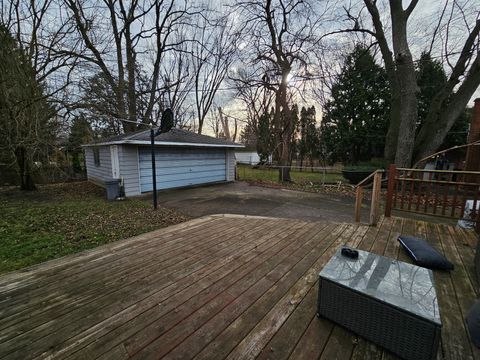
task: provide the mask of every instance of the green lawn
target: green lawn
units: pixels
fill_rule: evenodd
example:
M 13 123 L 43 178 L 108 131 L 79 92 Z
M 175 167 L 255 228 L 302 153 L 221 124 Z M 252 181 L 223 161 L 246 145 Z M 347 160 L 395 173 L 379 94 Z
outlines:
M 239 164 L 237 168 L 239 179 L 243 181 L 265 181 L 278 182 L 279 173 L 279 169 L 255 169 L 248 165 L 243 165 Z M 300 183 L 304 182 L 321 183 L 335 183 L 339 181 L 348 182 L 347 180 L 343 178 L 342 174 L 338 172 L 333 174 L 333 172 L 324 174 L 320 172 L 302 171 L 291 171 L 291 177 L 294 182 Z
M 170 225 L 185 221 L 187 217 L 171 210 L 159 208 L 156 212 L 152 210 L 151 200 L 147 198 L 108 202 L 104 198 L 104 190 L 86 182 L 42 186 L 38 191 L 24 192 L 14 189 L 0 189 L 0 269 L 0 273 L 22 268 L 34 264 L 108 243 Z

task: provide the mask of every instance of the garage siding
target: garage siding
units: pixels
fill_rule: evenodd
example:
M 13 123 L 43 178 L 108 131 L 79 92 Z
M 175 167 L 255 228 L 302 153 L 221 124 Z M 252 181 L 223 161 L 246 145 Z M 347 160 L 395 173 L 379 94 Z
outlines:
M 109 146 L 98 146 L 99 154 L 100 165 L 98 166 L 95 165 L 93 152 L 95 147 L 85 147 L 85 160 L 87 172 L 87 179 L 101 186 L 104 186 L 104 180 L 112 178 L 112 174 L 111 155 Z
M 123 180 L 125 193 L 126 196 L 134 196 L 140 194 L 139 169 L 138 158 L 138 147 L 133 145 L 124 145 L 119 147 L 119 158 L 120 176 Z
M 214 182 L 227 181 L 227 176 L 226 165 L 228 156 L 225 149 L 191 148 L 193 149 L 185 148 L 180 149 L 174 148 L 164 148 L 156 150 L 156 162 L 157 190 L 164 189 L 195 185 Z M 149 148 L 139 147 L 139 158 L 140 184 L 141 192 L 147 192 L 153 190 L 151 156 Z

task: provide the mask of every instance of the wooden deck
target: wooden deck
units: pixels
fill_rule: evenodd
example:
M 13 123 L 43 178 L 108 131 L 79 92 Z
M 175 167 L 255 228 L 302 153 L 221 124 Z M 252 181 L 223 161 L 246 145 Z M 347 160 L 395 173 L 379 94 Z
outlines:
M 378 228 L 361 225 L 303 222 L 293 220 L 232 216 L 210 216 L 99 248 L 92 251 L 59 259 L 26 270 L 0 276 L 0 358 L 17 359 L 42 358 L 95 359 L 153 358 L 194 359 L 287 359 L 395 359 L 392 355 L 329 321 L 316 318 L 317 280 L 318 272 L 340 245 L 346 244 L 409 262 L 396 240 L 399 234 L 423 236 L 442 250 L 456 266 L 451 273 L 435 272 L 436 286 L 443 323 L 440 359 L 480 359 L 480 352 L 470 344 L 463 320 L 467 311 L 478 295 L 478 287 L 473 268 L 475 238 L 473 233 L 455 228 L 398 218 L 381 219 Z

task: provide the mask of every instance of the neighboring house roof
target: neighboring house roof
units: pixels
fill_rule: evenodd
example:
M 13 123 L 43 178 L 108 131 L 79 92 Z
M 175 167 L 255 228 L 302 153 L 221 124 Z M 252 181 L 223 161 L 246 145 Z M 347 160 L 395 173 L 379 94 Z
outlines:
M 173 128 L 168 132 L 160 134 L 155 137 L 155 145 L 172 146 L 190 146 L 213 147 L 222 147 L 243 148 L 244 145 L 204 135 L 197 134 L 186 130 Z M 86 144 L 82 146 L 116 145 L 117 144 L 125 144 L 150 145 L 150 130 L 139 131 L 120 135 L 106 139 L 101 139 L 89 144 Z

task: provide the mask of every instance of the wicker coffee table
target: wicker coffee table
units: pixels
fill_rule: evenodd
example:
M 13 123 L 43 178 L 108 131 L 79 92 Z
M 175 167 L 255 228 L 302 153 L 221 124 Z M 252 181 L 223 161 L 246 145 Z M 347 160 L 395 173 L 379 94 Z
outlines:
M 440 338 L 441 323 L 433 275 L 430 270 L 360 250 L 359 257 L 355 260 L 342 256 L 340 248 L 320 273 L 318 304 L 318 315 L 329 319 L 343 326 L 405 359 L 435 359 Z

